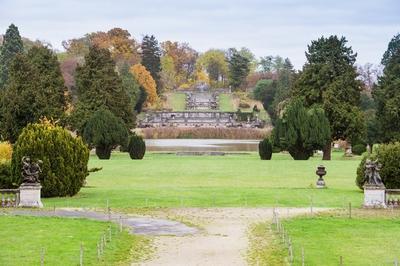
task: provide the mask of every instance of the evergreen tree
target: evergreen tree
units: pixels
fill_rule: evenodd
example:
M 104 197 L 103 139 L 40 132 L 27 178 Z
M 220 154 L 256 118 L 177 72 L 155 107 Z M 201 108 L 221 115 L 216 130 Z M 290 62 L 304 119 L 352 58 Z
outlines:
M 156 39 L 152 34 L 151 36 L 145 35 L 142 41 L 141 48 L 141 56 L 142 60 L 141 63 L 151 74 L 156 83 L 157 89 L 157 94 L 160 95 L 161 93 L 160 75 L 161 69 L 161 49 Z
M 384 142 L 400 141 L 400 34 L 397 34 L 390 42 L 382 60 L 382 64 L 385 66 L 383 76 L 379 79 L 377 88 L 373 92 L 373 94 L 377 107 L 376 115 L 380 132 L 380 140 Z
M 122 119 L 116 117 L 113 113 L 106 109 L 99 109 L 90 117 L 85 125 L 83 132 L 83 137 L 86 142 L 91 146 L 96 147 L 96 155 L 101 159 L 110 159 L 111 151 L 118 145 L 126 146 L 128 139 L 128 132 L 122 120 Z
M 17 27 L 12 23 L 7 30 L 5 36 L 4 34 L 3 43 L 0 49 L 0 91 L 6 85 L 9 75 L 9 69 L 12 62 L 16 55 L 23 52 L 23 44 Z
M 228 63 L 229 75 L 230 85 L 236 90 L 242 87 L 250 71 L 250 59 L 247 57 L 243 55 L 235 49 L 231 49 L 229 50 Z
M 358 74 L 354 65 L 357 54 L 354 53 L 351 47 L 346 46 L 347 40 L 343 37 L 331 36 L 328 38 L 322 37 L 317 40 L 312 42 L 308 47 L 308 52 L 306 52 L 307 61 L 294 87 L 293 92 L 293 97 L 300 97 L 304 100 L 306 107 L 312 106 L 318 104 L 322 106 L 330 122 L 332 136 L 331 140 L 342 139 L 351 141 L 360 138 L 365 129 L 362 112 L 359 107 L 360 101 L 361 83 L 357 78 Z M 324 154 L 323 158 L 329 160 L 331 155 L 331 143 L 328 143 L 324 149 Z
M 38 81 L 38 86 L 36 89 L 37 94 L 36 103 L 41 111 L 41 116 L 49 118 L 63 118 L 67 103 L 66 94 L 67 90 L 64 83 L 64 79 L 61 72 L 59 63 L 56 54 L 48 48 L 43 46 L 34 46 L 29 50 L 27 55 L 34 68 L 37 72 L 39 80 Z
M 330 141 L 331 137 L 329 122 L 322 108 L 314 107 L 307 110 L 300 99 L 295 99 L 287 107 L 282 118 L 278 119 L 275 127 L 273 131 L 273 142 L 275 146 L 288 151 L 295 160 L 306 160 L 313 155 L 313 151 L 324 147 Z
M 9 70 L 9 79 L 6 87 L 3 93 L 4 97 L 0 98 L 0 113 L 2 114 L 0 118 L 1 132 L 4 138 L 14 142 L 23 128 L 29 123 L 34 122 L 38 122 L 40 118 L 46 117 L 50 119 L 58 119 L 63 118 L 66 105 L 64 82 L 56 56 L 52 51 L 45 47 L 34 47 L 29 50 L 27 54 L 21 54 L 16 56 Z
M 129 96 L 130 102 L 129 106 L 132 112 L 136 112 L 135 108 L 139 100 L 141 92 L 140 86 L 132 74 L 129 70 L 129 64 L 125 64 L 121 67 L 120 74 L 122 81 L 122 83 L 125 89 Z
M 71 119 L 74 128 L 80 132 L 82 131 L 87 120 L 99 109 L 108 109 L 117 117 L 122 119 L 127 126 L 131 126 L 134 118 L 130 104 L 130 98 L 122 81 L 115 69 L 115 64 L 111 57 L 110 52 L 105 49 L 101 49 L 94 46 L 89 48 L 89 52 L 85 57 L 85 64 L 77 68 L 76 75 L 76 82 L 78 98 L 77 104 Z

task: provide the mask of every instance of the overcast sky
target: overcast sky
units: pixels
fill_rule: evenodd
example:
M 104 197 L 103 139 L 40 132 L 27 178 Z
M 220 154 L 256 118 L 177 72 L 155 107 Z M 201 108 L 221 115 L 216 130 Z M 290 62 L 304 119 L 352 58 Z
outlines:
M 296 68 L 301 68 L 305 61 L 304 53 L 310 41 L 323 35 L 328 36 L 332 34 L 343 35 L 348 39 L 349 43 L 358 54 L 358 63 L 363 64 L 367 62 L 378 64 L 391 38 L 400 31 L 400 0 L 299 0 L 199 0 L 195 1 L 185 0 L 115 0 L 111 1 L 101 0 L 70 0 L 62 1 L 40 0 L 0 0 L 0 32 L 4 33 L 11 22 L 19 27 L 21 35 L 33 39 L 49 41 L 55 48 L 60 49 L 62 40 L 80 37 L 89 32 L 98 31 L 106 31 L 114 27 L 126 28 L 136 39 L 141 39 L 144 34 L 154 34 L 159 41 L 172 40 L 188 42 L 196 50 L 203 52 L 210 48 L 248 47 L 258 57 L 266 55 L 280 55 L 291 59 Z

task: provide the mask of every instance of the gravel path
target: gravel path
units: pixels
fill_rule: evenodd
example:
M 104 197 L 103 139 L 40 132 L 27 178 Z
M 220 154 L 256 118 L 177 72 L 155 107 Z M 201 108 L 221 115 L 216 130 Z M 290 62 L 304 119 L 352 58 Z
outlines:
M 11 213 L 17 215 L 43 216 L 56 217 L 83 218 L 104 221 L 108 221 L 110 220 L 117 223 L 122 223 L 122 225 L 130 228 L 131 233 L 143 235 L 159 236 L 161 235 L 178 236 L 178 237 L 190 234 L 196 234 L 199 230 L 179 222 L 163 219 L 144 217 L 135 217 L 117 213 L 112 213 L 109 215 L 105 213 L 86 210 L 78 209 L 57 209 L 56 211 L 26 210 L 16 210 Z

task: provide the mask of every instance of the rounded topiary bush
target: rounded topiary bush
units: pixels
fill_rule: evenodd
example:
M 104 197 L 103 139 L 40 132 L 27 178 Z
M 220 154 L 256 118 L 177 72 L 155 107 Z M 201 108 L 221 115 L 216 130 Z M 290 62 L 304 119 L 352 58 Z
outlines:
M 134 134 L 129 137 L 128 151 L 131 158 L 132 159 L 141 159 L 144 157 L 146 149 L 146 146 L 144 141 L 142 137 L 135 134 Z
M 8 142 L 0 142 L 0 161 L 7 160 L 11 160 L 12 154 L 12 145 Z
M 21 172 L 22 166 L 21 160 L 23 156 L 29 156 L 33 161 L 42 160 L 41 168 L 42 172 L 39 177 L 42 188 L 42 196 L 46 197 L 65 196 L 72 196 L 79 192 L 85 181 L 88 171 L 89 150 L 80 137 L 74 137 L 66 130 L 59 126 L 56 126 L 48 122 L 38 124 L 30 124 L 24 128 L 15 145 L 13 154 L 11 167 L 13 182 L 18 185 L 22 182 Z
M 259 155 L 262 160 L 270 160 L 272 156 L 272 153 L 273 149 L 272 144 L 269 138 L 265 138 L 265 139 L 259 142 Z
M 366 153 L 366 145 L 362 144 L 357 144 L 353 146 L 352 149 L 352 153 L 356 155 L 360 155 L 364 153 L 365 151 Z
M 364 175 L 365 167 L 365 163 L 367 159 L 378 160 L 382 165 L 380 172 L 380 175 L 385 186 L 390 189 L 400 189 L 400 142 L 388 144 L 383 144 L 376 148 L 372 154 L 365 154 L 357 170 L 357 174 L 356 183 L 358 187 L 362 189 L 365 182 L 366 181 Z
M 83 138 L 90 146 L 95 147 L 97 155 L 99 159 L 110 159 L 112 149 L 114 149 L 119 145 L 126 145 L 128 135 L 128 131 L 123 122 L 122 119 L 118 118 L 112 113 L 108 110 L 101 109 L 97 111 L 90 117 L 85 126 L 83 132 Z

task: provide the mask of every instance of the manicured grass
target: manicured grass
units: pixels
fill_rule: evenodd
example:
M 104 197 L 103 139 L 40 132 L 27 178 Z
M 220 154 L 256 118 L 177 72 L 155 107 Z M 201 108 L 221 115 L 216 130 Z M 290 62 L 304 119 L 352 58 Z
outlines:
M 0 265 L 40 265 L 42 250 L 44 250 L 44 265 L 79 265 L 80 259 L 80 246 L 83 242 L 84 254 L 84 265 L 119 265 L 124 264 L 129 265 L 132 259 L 139 259 L 145 249 L 146 240 L 142 237 L 130 235 L 127 231 L 119 232 L 117 226 L 112 225 L 112 241 L 108 242 L 103 255 L 100 261 L 97 260 L 97 244 L 101 237 L 105 232 L 108 237 L 108 230 L 110 223 L 81 219 L 45 217 L 12 216 L 6 215 L 0 215 Z
M 230 94 L 221 93 L 220 95 L 219 93 L 219 109 L 220 111 L 229 112 L 236 112 L 237 110 L 236 111 L 234 107 L 232 95 Z
M 90 159 L 90 167 L 103 167 L 101 171 L 93 173 L 87 178 L 87 186 L 83 188 L 79 194 L 70 198 L 58 198 L 44 199 L 44 203 L 47 207 L 58 206 L 91 207 L 104 207 L 108 198 L 111 208 L 148 207 L 181 207 L 244 206 L 310 206 L 312 201 L 313 206 L 328 207 L 340 207 L 352 202 L 354 206 L 360 206 L 364 194 L 355 186 L 355 177 L 356 169 L 359 163 L 359 157 L 348 159 L 343 158 L 343 153 L 333 153 L 333 161 L 321 161 L 320 157 L 313 158 L 307 161 L 294 161 L 288 154 L 274 154 L 271 161 L 261 161 L 256 153 L 247 155 L 207 156 L 177 156 L 173 154 L 146 154 L 143 160 L 131 160 L 127 153 L 114 153 L 110 160 L 99 160 L 93 155 Z M 328 173 L 325 178 L 329 189 L 314 189 L 317 178 L 315 171 L 318 164 L 325 164 Z
M 172 107 L 173 111 L 184 111 L 186 108 L 186 94 L 182 93 L 172 93 L 170 97 L 170 103 Z
M 400 257 L 400 243 L 398 240 L 400 237 L 400 232 L 398 229 L 400 225 L 400 218 L 389 218 L 387 213 L 372 217 L 363 216 L 350 218 L 324 215 L 313 217 L 306 217 L 291 219 L 284 221 L 284 226 L 293 243 L 294 265 L 301 265 L 301 248 L 304 247 L 305 265 L 338 265 L 340 260 L 340 256 L 343 256 L 343 265 L 393 265 L 394 261 Z M 287 250 L 282 254 L 282 243 L 276 243 L 265 249 L 262 257 L 277 260 L 283 256 L 287 257 Z

